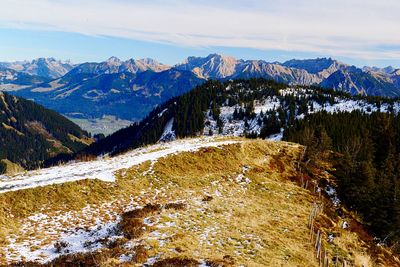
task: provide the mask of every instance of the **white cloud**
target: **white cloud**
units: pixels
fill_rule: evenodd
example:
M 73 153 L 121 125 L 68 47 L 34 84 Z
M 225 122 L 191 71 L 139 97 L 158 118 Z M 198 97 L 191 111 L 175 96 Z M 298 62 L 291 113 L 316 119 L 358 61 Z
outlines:
M 209 0 L 205 1 L 155 0 L 151 1 L 123 0 L 34 0 L 1 0 L 0 26 L 7 27 L 73 32 L 91 35 L 102 35 L 176 44 L 183 46 L 220 46 L 286 50 L 291 51 L 314 52 L 335 56 L 343 56 L 367 59 L 400 59 L 400 0 L 285 0 L 281 1 L 267 0 L 231 1 L 223 0 L 215 4 Z M 382 47 L 393 47 L 386 50 Z

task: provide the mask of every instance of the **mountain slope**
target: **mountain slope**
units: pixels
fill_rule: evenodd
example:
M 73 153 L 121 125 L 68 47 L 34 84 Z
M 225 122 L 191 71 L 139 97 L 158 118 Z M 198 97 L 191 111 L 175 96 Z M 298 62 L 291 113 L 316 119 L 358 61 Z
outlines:
M 387 75 L 370 72 L 365 72 L 361 70 L 354 67 L 350 67 L 342 70 L 338 70 L 331 75 L 323 81 L 320 85 L 327 88 L 331 88 L 337 90 L 349 92 L 355 95 L 359 94 L 360 95 L 383 96 L 395 97 L 399 95 L 399 88 L 395 85 L 394 78 L 385 76 Z
M 13 96 L 4 93 L 0 93 L 0 160 L 3 160 L 2 167 L 6 166 L 5 162 L 18 164 L 24 168 L 31 168 L 38 167 L 44 161 L 61 153 L 74 153 L 86 147 L 91 142 L 86 133 L 73 123 L 55 112 L 44 108 L 32 102 Z
M 142 119 L 156 106 L 172 97 L 180 95 L 188 91 L 203 81 L 190 72 L 169 69 L 161 72 L 145 71 L 134 74 L 129 72 L 105 74 L 82 73 L 76 74 L 75 69 L 66 75 L 58 79 L 32 89 L 25 89 L 14 92 L 16 95 L 31 99 L 45 106 L 72 117 L 83 118 L 99 118 L 105 115 L 113 115 L 119 118 L 133 121 Z
M 187 60 L 182 63 L 175 66 L 175 68 L 179 69 L 193 72 L 200 77 L 207 79 L 217 79 L 230 77 L 236 73 L 236 67 L 240 62 L 234 58 L 226 56 L 215 54 L 211 54 L 208 56 L 203 58 L 201 57 L 188 57 Z
M 141 122 L 121 130 L 85 149 L 82 153 L 98 155 L 105 153 L 118 153 L 125 150 L 160 141 L 162 136 L 179 137 L 220 134 L 259 137 L 265 138 L 271 135 L 280 133 L 282 129 L 289 123 L 308 114 L 323 111 L 334 112 L 358 110 L 367 113 L 379 110 L 386 112 L 395 111 L 400 111 L 400 103 L 389 99 L 381 100 L 366 98 L 354 98 L 348 94 L 308 87 L 292 88 L 284 84 L 262 79 L 228 81 L 223 83 L 216 81 L 210 81 L 179 97 L 175 98 L 156 108 Z
M 19 90 L 49 81 L 49 79 L 38 76 L 35 76 L 21 72 L 15 71 L 15 70 L 3 67 L 0 66 L 0 91 L 10 91 Z
M 112 161 L 126 164 L 127 168 L 114 172 L 115 180 L 106 182 L 90 179 L 32 188 L 0 194 L 0 202 L 4 203 L 4 209 L 0 210 L 0 239 L 3 244 L 0 248 L 0 264 L 31 266 L 140 266 L 144 265 L 161 266 L 319 266 L 314 243 L 317 232 L 321 234 L 321 243 L 330 262 L 359 266 L 377 264 L 384 266 L 395 266 L 399 263 L 388 250 L 373 243 L 363 227 L 354 215 L 342 207 L 334 206 L 325 191 L 327 179 L 331 180 L 328 162 L 313 170 L 315 175 L 311 177 L 297 169 L 304 147 L 291 143 L 256 140 L 209 138 L 195 138 L 138 149 L 112 159 L 103 158 L 88 162 L 74 163 L 69 168 L 87 170 L 81 177 L 97 178 L 97 174 L 90 171 L 100 167 L 107 170 L 107 162 Z M 316 213 L 313 232 L 308 226 L 310 215 L 315 208 L 322 206 Z M 53 172 L 68 178 L 70 173 L 63 167 L 52 168 Z M 306 178 L 308 186 L 301 185 L 300 177 Z M 334 239 L 328 239 L 329 233 L 335 233 Z M 313 188 L 321 189 L 321 197 Z M 345 221 L 350 228 L 341 228 Z

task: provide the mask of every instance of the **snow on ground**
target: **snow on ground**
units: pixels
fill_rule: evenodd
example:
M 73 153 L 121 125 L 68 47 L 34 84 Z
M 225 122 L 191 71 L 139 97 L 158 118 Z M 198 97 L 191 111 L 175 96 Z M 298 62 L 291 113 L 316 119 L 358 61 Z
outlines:
M 255 118 L 247 120 L 248 126 L 246 129 L 244 120 L 234 120 L 233 117 L 234 111 L 240 108 L 245 108 L 238 105 L 230 106 L 226 102 L 220 109 L 220 118 L 223 123 L 222 131 L 218 128 L 217 123 L 213 118 L 209 109 L 207 112 L 205 122 L 204 135 L 219 135 L 217 134 L 225 135 L 242 136 L 248 133 L 255 133 L 259 134 L 262 128 L 261 112 L 265 115 L 266 112 L 277 110 L 281 105 L 282 100 L 276 96 L 270 97 L 270 96 L 260 101 L 254 101 L 254 108 Z M 354 100 L 341 97 L 335 97 L 333 103 L 326 102 L 322 104 L 310 100 L 308 108 L 309 113 L 314 113 L 322 111 L 326 111 L 330 113 L 341 112 L 351 112 L 357 110 L 361 111 L 367 114 L 378 111 L 385 112 L 389 112 L 390 108 L 388 103 L 382 103 L 379 109 L 376 104 L 370 103 L 364 100 Z M 293 95 L 294 96 L 304 96 L 310 99 L 313 95 L 313 90 L 309 89 L 300 89 L 288 88 L 280 91 L 281 96 Z M 400 113 L 400 102 L 395 102 L 392 106 L 394 113 Z M 282 137 L 282 134 L 278 134 L 268 138 L 268 139 L 280 141 Z M 297 114 L 296 118 L 301 119 L 305 118 L 305 114 Z M 330 96 L 329 94 L 325 94 L 326 98 Z
M 62 255 L 80 252 L 90 252 L 105 247 L 110 242 L 122 237 L 117 226 L 121 219 L 120 214 L 124 212 L 144 206 L 149 198 L 155 201 L 160 198 L 166 198 L 170 184 L 158 189 L 149 188 L 149 191 L 142 191 L 137 195 L 132 195 L 130 199 L 124 200 L 117 199 L 111 202 L 89 205 L 81 210 L 73 211 L 49 211 L 44 207 L 34 215 L 21 221 L 21 228 L 19 233 L 14 233 L 8 236 L 9 244 L 4 250 L 8 264 L 10 264 L 23 260 L 44 263 Z M 17 185 L 12 190 L 23 189 L 19 186 L 31 187 L 51 183 L 58 183 L 94 177 L 93 173 L 106 177 L 105 181 L 111 181 L 115 178 L 108 178 L 105 174 L 113 175 L 113 171 L 133 166 L 149 160 L 155 163 L 158 158 L 186 151 L 194 151 L 204 147 L 217 147 L 224 145 L 236 143 L 241 141 L 225 140 L 208 137 L 180 140 L 168 143 L 162 143 L 147 147 L 133 150 L 123 155 L 112 158 L 104 158 L 91 162 L 74 163 L 69 165 L 45 169 L 18 176 L 9 182 Z M 173 223 L 159 224 L 159 218 L 145 218 L 144 223 L 149 225 L 158 224 L 157 229 L 165 227 L 174 227 Z M 161 242 L 164 236 L 157 236 L 157 231 L 151 234 Z M 143 173 L 151 174 L 153 165 L 150 165 L 149 170 Z M 49 179 L 51 174 L 55 175 L 53 179 Z M 21 239 L 20 234 L 27 238 Z M 91 171 L 82 171 L 86 169 Z
M 21 233 L 27 238 L 22 239 L 15 234 L 11 234 L 8 238 L 9 244 L 6 249 L 6 259 L 9 264 L 21 261 L 22 260 L 43 263 L 50 261 L 62 255 L 74 253 L 84 253 L 94 251 L 104 247 L 109 243 L 118 239 L 122 238 L 120 231 L 118 231 L 118 224 L 121 218 L 120 214 L 129 210 L 140 208 L 142 203 L 142 196 L 137 196 L 131 197 L 130 201 L 123 203 L 119 200 L 117 200 L 99 205 L 89 205 L 81 210 L 75 211 L 57 211 L 53 214 L 38 213 L 25 219 L 22 223 Z
M 284 131 L 282 128 L 280 133 L 269 136 L 267 139 L 271 141 L 281 141 L 283 137 L 283 131 Z
M 209 137 L 207 138 L 201 138 L 180 140 L 169 143 L 162 143 L 143 148 L 136 149 L 122 155 L 110 158 L 104 157 L 93 161 L 85 162 L 78 162 L 72 163 L 62 166 L 53 167 L 39 170 L 31 171 L 11 177 L 2 176 L 0 184 L 0 193 L 53 184 L 57 184 L 86 179 L 99 179 L 106 182 L 115 182 L 115 177 L 114 173 L 118 170 L 128 168 L 142 163 L 149 160 L 154 161 L 160 158 L 176 153 L 186 151 L 194 151 L 203 147 L 218 146 L 226 144 L 231 144 L 237 142 L 232 140 L 218 141 Z
M 159 141 L 165 142 L 169 141 L 173 141 L 176 140 L 176 135 L 174 130 L 172 130 L 173 128 L 174 118 L 171 118 L 167 123 L 164 128 L 163 134 L 161 136 Z

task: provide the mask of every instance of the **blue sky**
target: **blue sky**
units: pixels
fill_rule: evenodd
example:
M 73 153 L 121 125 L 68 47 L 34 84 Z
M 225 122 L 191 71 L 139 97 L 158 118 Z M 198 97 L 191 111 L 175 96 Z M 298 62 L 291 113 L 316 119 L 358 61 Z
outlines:
M 182 61 L 188 56 L 204 56 L 210 53 L 219 53 L 245 59 L 264 59 L 268 61 L 283 61 L 294 58 L 332 57 L 357 66 L 371 65 L 400 67 L 400 1 L 392 0 L 338 0 L 334 1 L 322 0 L 284 0 L 280 1 L 264 0 L 232 1 L 154 0 L 141 1 L 133 0 L 2 0 L 2 8 L 0 12 L 0 61 L 31 59 L 39 57 L 53 57 L 64 60 L 69 59 L 77 63 L 85 61 L 102 61 L 113 55 L 122 59 L 151 57 L 167 64 L 174 64 Z

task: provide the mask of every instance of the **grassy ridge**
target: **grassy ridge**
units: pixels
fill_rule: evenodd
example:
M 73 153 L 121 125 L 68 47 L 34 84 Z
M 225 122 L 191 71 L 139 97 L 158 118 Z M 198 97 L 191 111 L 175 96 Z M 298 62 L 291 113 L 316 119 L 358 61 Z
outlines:
M 234 266 L 245 264 L 249 266 L 319 266 L 314 257 L 313 245 L 309 243 L 307 221 L 313 202 L 318 201 L 317 196 L 302 188 L 295 182 L 299 174 L 294 163 L 300 158 L 302 147 L 291 143 L 280 143 L 257 140 L 242 140 L 241 143 L 218 148 L 204 148 L 195 152 L 186 152 L 160 159 L 155 163 L 147 162 L 119 172 L 116 183 L 106 183 L 93 180 L 88 180 L 0 194 L 0 221 L 3 238 L 11 233 L 15 234 L 17 242 L 33 240 L 41 245 L 55 243 L 58 235 L 50 235 L 45 232 L 54 229 L 46 226 L 46 220 L 37 220 L 31 225 L 27 217 L 36 214 L 48 215 L 54 221 L 60 213 L 69 212 L 69 219 L 55 228 L 59 235 L 62 231 L 77 228 L 77 219 L 86 220 L 80 227 L 92 226 L 96 220 L 113 220 L 112 211 L 124 218 L 119 228 L 129 233 L 117 242 L 101 241 L 110 244 L 94 253 L 64 256 L 54 261 L 55 266 L 71 262 L 89 264 L 95 262 L 95 266 L 115 266 L 121 263 L 120 256 L 136 253 L 125 265 L 135 266 L 155 257 L 160 266 L 168 262 L 181 266 L 185 263 L 199 263 L 203 261 Z M 351 262 L 373 262 L 374 258 L 360 246 L 367 246 L 356 233 L 341 229 L 341 220 L 336 216 L 325 214 L 331 219 L 321 222 L 321 229 L 328 232 L 334 229 L 340 235 L 332 246 L 332 256 L 336 249 Z M 150 211 L 141 211 L 131 207 L 132 200 L 143 208 L 150 203 Z M 3 239 L 3 263 L 8 243 Z M 144 224 L 144 218 L 154 224 Z M 316 175 L 325 173 L 322 168 Z M 138 232 L 138 226 L 145 227 Z

